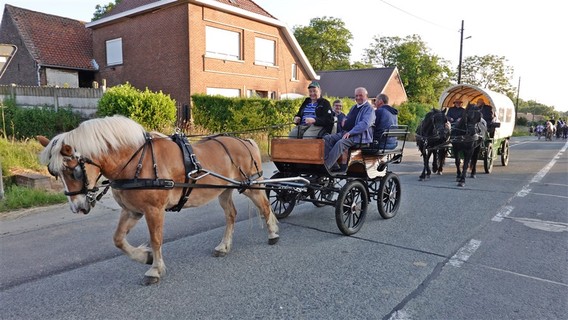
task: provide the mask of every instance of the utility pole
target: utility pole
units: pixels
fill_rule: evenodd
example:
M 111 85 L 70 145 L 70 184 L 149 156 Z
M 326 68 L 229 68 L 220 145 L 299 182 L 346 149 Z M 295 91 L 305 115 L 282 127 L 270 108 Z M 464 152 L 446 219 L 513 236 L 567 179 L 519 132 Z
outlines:
M 458 71 L 458 75 L 457 84 L 461 84 L 461 79 L 462 61 L 463 43 L 464 37 L 463 39 L 464 24 L 464 20 L 461 21 L 460 38 L 460 45 L 459 58 Z

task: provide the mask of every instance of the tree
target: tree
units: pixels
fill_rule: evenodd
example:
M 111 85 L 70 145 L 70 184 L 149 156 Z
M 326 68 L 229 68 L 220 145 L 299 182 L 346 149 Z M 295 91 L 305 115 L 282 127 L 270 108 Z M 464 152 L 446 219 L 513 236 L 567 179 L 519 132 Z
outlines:
M 351 32 L 345 28 L 345 24 L 340 18 L 324 17 L 311 19 L 309 26 L 295 26 L 293 30 L 294 35 L 314 69 L 320 71 L 326 70 L 349 69 L 350 65 L 349 59 L 351 51 L 349 42 L 353 39 Z
M 102 16 L 111 10 L 118 4 L 123 0 L 115 0 L 115 2 L 110 2 L 106 5 L 96 5 L 95 9 L 96 9 L 93 15 L 92 21 L 98 20 L 102 18 Z
M 512 67 L 506 65 L 506 60 L 504 56 L 488 55 L 483 56 L 473 56 L 465 58 L 462 64 L 462 82 L 474 85 L 507 95 L 511 97 L 514 95 L 515 88 L 510 83 L 514 71 Z
M 407 36 L 403 39 L 399 37 L 381 37 L 377 35 L 373 37 L 374 43 L 371 43 L 370 48 L 365 49 L 364 56 L 365 61 L 381 67 L 397 67 L 400 73 L 402 81 L 410 101 L 437 105 L 439 96 L 443 90 L 449 86 L 452 73 L 448 62 L 435 55 L 431 54 L 429 49 L 418 35 Z

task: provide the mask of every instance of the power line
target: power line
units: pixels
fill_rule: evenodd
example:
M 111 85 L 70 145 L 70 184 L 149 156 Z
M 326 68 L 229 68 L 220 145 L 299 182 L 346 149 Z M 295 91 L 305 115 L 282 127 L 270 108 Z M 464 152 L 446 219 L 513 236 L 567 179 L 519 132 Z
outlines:
M 423 18 L 412 13 L 408 11 L 398 7 L 394 5 L 383 0 L 380 0 L 380 1 L 389 6 L 406 14 L 422 21 L 440 28 L 450 31 L 454 31 L 454 30 L 436 23 Z

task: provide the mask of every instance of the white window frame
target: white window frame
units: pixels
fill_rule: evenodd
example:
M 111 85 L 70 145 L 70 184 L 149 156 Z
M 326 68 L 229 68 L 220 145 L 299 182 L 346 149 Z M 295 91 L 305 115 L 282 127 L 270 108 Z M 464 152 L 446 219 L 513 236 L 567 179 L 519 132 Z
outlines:
M 234 60 L 238 61 L 241 60 L 241 33 L 237 32 L 210 26 L 206 26 L 206 44 L 205 53 L 206 57 L 216 58 L 226 60 Z
M 207 87 L 206 90 L 206 94 L 209 95 L 220 95 L 226 97 L 240 97 L 241 95 L 241 91 L 240 89 L 226 88 L 221 88 Z
M 276 62 L 275 58 L 276 56 L 276 42 L 277 41 L 258 37 L 255 37 L 255 64 L 269 66 L 275 66 Z
M 122 38 L 117 38 L 115 39 L 107 40 L 106 43 L 106 49 L 107 65 L 110 66 L 118 65 L 123 64 Z
M 298 80 L 298 68 L 296 63 L 292 63 L 291 66 L 291 80 L 296 81 Z

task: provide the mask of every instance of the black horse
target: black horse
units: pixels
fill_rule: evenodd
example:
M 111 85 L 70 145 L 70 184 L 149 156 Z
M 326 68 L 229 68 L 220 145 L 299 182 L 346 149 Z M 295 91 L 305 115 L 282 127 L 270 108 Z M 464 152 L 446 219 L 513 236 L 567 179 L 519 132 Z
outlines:
M 426 114 L 424 118 L 418 126 L 416 132 L 416 140 L 417 146 L 423 158 L 424 168 L 418 180 L 422 181 L 429 179 L 432 172 L 442 174 L 446 156 L 450 134 L 449 125 L 445 113 L 437 109 L 434 108 Z M 433 157 L 432 169 L 431 171 L 429 162 L 431 157 Z
M 474 106 L 468 106 L 465 111 L 464 115 L 456 125 L 452 127 L 450 140 L 452 145 L 453 154 L 457 170 L 457 175 L 456 180 L 461 188 L 465 185 L 465 180 L 467 172 L 467 168 L 471 165 L 471 178 L 475 178 L 476 170 L 476 165 L 481 147 L 484 141 L 484 138 L 487 133 L 487 129 L 482 120 L 482 115 L 478 108 Z M 460 154 L 463 155 L 463 170 L 460 166 L 461 159 Z

